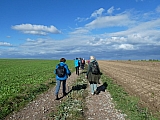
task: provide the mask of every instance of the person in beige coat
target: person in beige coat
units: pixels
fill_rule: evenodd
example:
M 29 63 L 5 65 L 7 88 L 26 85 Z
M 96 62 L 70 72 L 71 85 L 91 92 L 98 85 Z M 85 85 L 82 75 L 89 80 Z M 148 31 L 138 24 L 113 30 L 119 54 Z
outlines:
M 91 92 L 92 95 L 97 94 L 98 94 L 97 88 L 97 84 L 99 84 L 99 80 L 101 75 L 100 69 L 98 63 L 95 58 L 94 56 L 90 56 L 90 63 L 88 65 L 88 69 L 86 74 L 86 78 L 87 78 L 90 84 Z

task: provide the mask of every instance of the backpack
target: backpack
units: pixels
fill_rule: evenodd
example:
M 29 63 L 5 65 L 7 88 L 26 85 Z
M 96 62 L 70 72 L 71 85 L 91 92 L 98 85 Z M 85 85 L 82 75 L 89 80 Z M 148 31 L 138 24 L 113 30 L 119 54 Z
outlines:
M 91 70 L 92 74 L 97 74 L 95 75 L 99 74 L 98 64 L 96 62 L 92 62 L 91 65 Z
M 58 64 L 58 68 L 56 69 L 56 73 L 58 76 L 59 77 L 64 77 L 66 73 L 66 68 L 64 66 L 60 66 L 60 64 Z

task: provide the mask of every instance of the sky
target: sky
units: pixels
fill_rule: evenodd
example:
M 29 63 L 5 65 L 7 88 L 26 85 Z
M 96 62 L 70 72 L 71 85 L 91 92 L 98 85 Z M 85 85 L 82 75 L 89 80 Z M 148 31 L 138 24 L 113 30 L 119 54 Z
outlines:
M 160 59 L 160 0 L 0 0 L 0 58 L 37 59 L 59 59 L 64 56 L 67 59 L 73 59 L 77 57 L 88 59 L 90 55 L 95 56 L 97 60 L 137 60 Z

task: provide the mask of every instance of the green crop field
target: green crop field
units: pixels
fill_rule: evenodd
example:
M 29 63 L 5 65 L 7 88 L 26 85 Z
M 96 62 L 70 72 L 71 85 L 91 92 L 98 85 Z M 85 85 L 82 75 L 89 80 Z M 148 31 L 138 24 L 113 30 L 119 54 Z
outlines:
M 37 95 L 47 90 L 51 87 L 55 85 L 55 75 L 53 72 L 55 68 L 55 67 L 59 62 L 59 60 L 40 60 L 22 59 L 0 59 L 0 120 L 11 112 L 15 110 L 17 110 L 22 107 L 28 102 L 33 100 L 36 96 Z M 73 71 L 74 69 L 74 65 L 73 60 L 69 60 L 66 62 L 68 65 L 70 70 Z

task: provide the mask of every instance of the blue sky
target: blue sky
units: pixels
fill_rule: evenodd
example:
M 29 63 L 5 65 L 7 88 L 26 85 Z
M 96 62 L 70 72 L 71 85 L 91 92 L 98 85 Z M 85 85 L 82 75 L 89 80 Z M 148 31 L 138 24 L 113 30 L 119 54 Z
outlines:
M 67 59 L 73 59 L 76 57 L 81 57 L 88 59 L 91 54 L 99 60 L 105 59 L 106 60 L 125 60 L 160 59 L 160 0 L 0 0 L 0 58 L 24 58 L 47 59 L 57 59 L 64 57 Z

